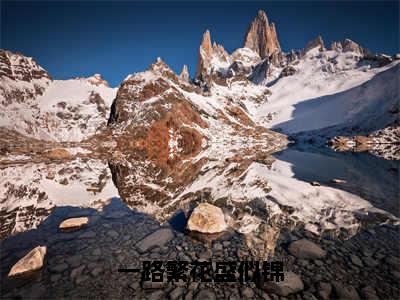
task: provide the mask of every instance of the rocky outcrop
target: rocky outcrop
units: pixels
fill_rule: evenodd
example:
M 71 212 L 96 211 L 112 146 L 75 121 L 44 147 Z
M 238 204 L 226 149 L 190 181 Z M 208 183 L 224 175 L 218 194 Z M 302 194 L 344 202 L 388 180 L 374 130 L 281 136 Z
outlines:
M 280 76 L 279 76 L 280 78 L 294 75 L 297 71 L 296 68 L 290 65 L 289 65 L 285 67 L 284 67 L 281 72 Z
M 301 51 L 302 55 L 304 55 L 310 50 L 318 47 L 319 51 L 323 51 L 325 49 L 323 40 L 321 36 L 319 36 L 313 40 L 309 41 L 305 48 Z
M 185 64 L 183 67 L 182 71 L 180 75 L 180 79 L 181 79 L 186 82 L 189 82 L 190 81 L 190 77 L 187 65 Z
M 261 58 L 265 58 L 268 57 L 274 53 L 280 52 L 280 45 L 278 40 L 274 23 L 269 24 L 268 19 L 264 11 L 260 10 L 258 14 L 251 24 L 246 34 L 244 45 L 244 47 L 249 48 L 258 53 Z
M 346 151 L 361 152 L 368 151 L 373 154 L 390 160 L 400 160 L 400 125 L 396 122 L 379 130 L 377 130 L 366 136 L 361 135 L 351 136 L 336 136 L 330 139 L 328 143 L 335 151 Z
M 203 37 L 199 49 L 198 59 L 195 78 L 203 84 L 209 87 L 213 76 L 214 80 L 218 80 L 218 78 L 225 73 L 231 62 L 230 56 L 225 50 L 222 45 L 215 44 L 211 45 L 211 37 L 208 29 L 203 35 Z
M 38 246 L 32 250 L 17 262 L 11 269 L 8 275 L 9 277 L 14 276 L 21 275 L 35 271 L 41 269 L 43 265 L 46 252 L 46 246 Z
M 339 52 L 354 52 L 360 55 L 364 55 L 367 51 L 358 44 L 355 42 L 349 39 L 345 39 L 341 41 L 332 42 L 330 49 Z
M 97 86 L 101 86 L 102 85 L 106 87 L 110 87 L 109 86 L 108 82 L 101 77 L 101 74 L 94 74 L 93 76 L 86 78 L 87 81 L 92 84 Z
M 252 73 L 250 74 L 249 78 L 253 83 L 258 84 L 262 83 L 269 75 L 271 70 L 271 65 L 269 60 L 268 59 L 264 59 L 261 63 L 257 64 L 253 69 Z
M 12 52 L 0 49 L 0 105 L 7 107 L 14 103 L 25 103 L 43 94 L 52 80 L 49 74 L 30 57 L 27 57 L 19 53 L 12 53 Z
M 207 30 L 203 35 L 203 36 L 199 49 L 198 59 L 195 77 L 200 80 L 204 80 L 207 77 L 208 73 L 208 69 L 210 68 L 210 64 L 212 57 L 212 52 L 211 39 L 209 30 Z
M 187 91 L 195 91 L 195 87 L 180 79 L 169 67 L 166 63 L 159 59 L 146 72 L 138 73 L 130 77 L 122 83 L 113 102 L 108 126 L 113 130 L 115 135 L 122 134 L 128 134 L 134 137 L 131 147 L 146 152 L 149 159 L 155 159 L 158 163 L 163 165 L 167 160 L 182 158 L 197 153 L 201 150 L 203 137 L 201 133 L 195 128 L 206 128 L 207 124 L 200 115 L 200 111 L 190 102 L 184 94 Z M 119 143 L 125 143 L 125 139 L 121 138 Z
M 357 43 L 349 39 L 345 39 L 345 40 L 334 42 L 331 45 L 330 49 L 339 52 L 351 52 L 357 55 L 360 60 L 365 60 L 370 62 L 372 67 L 381 67 L 386 65 L 392 62 L 396 58 L 393 56 L 389 56 L 389 55 L 373 53 L 369 50 L 361 46 Z
M 227 224 L 226 224 L 224 215 L 221 208 L 215 206 L 207 203 L 201 203 L 194 209 L 188 221 L 187 228 L 192 231 L 195 231 L 203 233 L 208 233 L 212 234 L 215 233 L 219 233 L 227 229 Z
M 45 78 L 51 80 L 51 76 L 30 57 L 26 57 L 20 53 L 13 53 L 9 51 L 0 49 L 0 77 L 6 77 L 12 80 L 19 80 L 27 82 L 31 82 L 36 79 L 36 80 Z

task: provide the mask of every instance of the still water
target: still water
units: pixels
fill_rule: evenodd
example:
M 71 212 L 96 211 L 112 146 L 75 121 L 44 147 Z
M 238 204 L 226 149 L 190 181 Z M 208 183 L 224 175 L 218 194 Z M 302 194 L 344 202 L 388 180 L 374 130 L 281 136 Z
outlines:
M 154 163 L 142 159 L 140 154 L 118 155 L 108 158 L 87 156 L 64 162 L 28 162 L 3 166 L 0 172 L 0 200 L 2 293 L 13 296 L 18 288 L 20 296 L 34 295 L 50 297 L 67 296 L 81 296 L 88 286 L 97 287 L 96 293 L 85 295 L 106 296 L 112 289 L 115 296 L 132 296 L 131 280 L 114 273 L 118 266 L 136 265 L 138 260 L 157 259 L 189 260 L 202 258 L 231 257 L 247 255 L 264 259 L 278 257 L 292 264 L 282 246 L 304 230 L 312 233 L 318 241 L 321 237 L 337 241 L 344 241 L 361 236 L 363 230 L 383 223 L 396 224 L 399 213 L 398 162 L 385 160 L 366 153 L 340 153 L 327 149 L 308 146 L 294 146 L 257 161 L 248 160 L 244 158 L 220 161 L 203 157 L 176 163 Z M 209 202 L 222 207 L 231 230 L 217 238 L 195 237 L 184 229 L 193 208 L 200 202 Z M 37 245 L 47 245 L 46 268 L 33 280 L 8 280 L 6 274 L 16 261 Z M 143 253 L 134 248 L 137 242 L 160 228 L 170 228 L 174 233 L 174 239 Z M 90 216 L 90 222 L 86 228 L 73 232 L 59 232 L 58 226 L 62 220 L 75 216 Z M 135 295 L 148 296 L 140 287 L 134 286 Z M 387 234 L 386 238 L 398 243 L 398 235 Z M 220 241 L 224 246 L 223 250 L 213 246 Z M 108 276 L 111 280 L 107 282 L 101 281 Z M 340 179 L 340 183 L 334 183 L 332 179 Z

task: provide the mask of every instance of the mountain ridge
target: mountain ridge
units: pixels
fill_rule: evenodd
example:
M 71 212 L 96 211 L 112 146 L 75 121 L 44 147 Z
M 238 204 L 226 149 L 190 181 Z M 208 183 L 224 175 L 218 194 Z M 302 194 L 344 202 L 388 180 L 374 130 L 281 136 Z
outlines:
M 224 126 L 232 122 L 243 128 L 248 127 L 279 128 L 279 124 L 284 124 L 297 116 L 292 114 L 295 105 L 301 101 L 305 103 L 311 99 L 365 84 L 376 74 L 395 66 L 399 57 L 372 53 L 356 43 L 348 39 L 332 43 L 330 47 L 326 49 L 321 35 L 307 43 L 305 48 L 286 53 L 282 51 L 277 37 L 275 25 L 269 23 L 266 13 L 260 10 L 246 31 L 244 47 L 234 50 L 230 55 L 223 46 L 212 41 L 210 30 L 205 31 L 199 47 L 198 60 L 195 78 L 191 79 L 186 64 L 179 76 L 159 58 L 148 70 L 130 75 L 116 88 L 111 88 L 99 73 L 87 78 L 78 77 L 68 80 L 53 80 L 48 73 L 30 58 L 4 50 L 0 50 L 0 101 L 2 110 L 0 126 L 39 140 L 80 142 L 107 132 L 114 134 L 121 133 L 121 125 L 115 133 L 115 122 L 121 114 L 127 113 L 117 105 L 124 93 L 132 98 L 123 100 L 127 106 L 142 102 L 168 114 L 172 101 L 187 102 L 191 113 L 200 114 L 198 120 L 203 120 L 209 115 L 228 121 Z M 135 100 L 135 94 L 131 91 L 143 88 L 147 90 L 139 92 L 146 100 Z M 169 104 L 165 108 L 152 106 L 161 98 Z M 338 124 L 347 122 L 343 115 L 338 115 Z M 147 86 L 146 80 L 159 76 L 156 81 Z M 309 130 L 321 129 L 324 123 Z M 143 107 L 144 111 L 137 111 L 136 117 L 147 110 Z M 149 96 L 154 103 L 147 102 Z M 283 133 L 290 133 L 283 128 Z M 141 80 L 134 81 L 135 76 Z M 130 90 L 124 91 L 128 85 Z

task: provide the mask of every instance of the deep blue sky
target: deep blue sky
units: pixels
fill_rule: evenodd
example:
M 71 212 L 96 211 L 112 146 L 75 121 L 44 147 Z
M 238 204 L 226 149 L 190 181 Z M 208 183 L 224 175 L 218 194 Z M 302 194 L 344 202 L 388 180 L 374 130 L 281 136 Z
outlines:
M 88 76 L 99 72 L 113 86 L 118 85 L 128 74 L 146 69 L 160 55 L 176 72 L 180 72 L 183 64 L 188 64 L 192 76 L 196 65 L 199 44 L 204 30 L 210 29 L 212 39 L 221 44 L 230 52 L 242 45 L 246 29 L 260 8 L 265 10 L 270 22 L 275 22 L 280 43 L 283 50 L 300 49 L 311 39 L 320 33 L 328 46 L 331 41 L 350 38 L 373 51 L 393 54 L 399 51 L 399 5 L 398 1 L 388 2 L 373 2 L 369 1 L 349 2 L 312 1 L 304 2 L 261 1 L 249 2 L 166 2 L 108 2 L 104 1 L 98 2 L 41 2 L 1 1 L 1 48 L 21 52 L 27 56 L 31 56 L 56 79 L 66 79 L 78 76 Z

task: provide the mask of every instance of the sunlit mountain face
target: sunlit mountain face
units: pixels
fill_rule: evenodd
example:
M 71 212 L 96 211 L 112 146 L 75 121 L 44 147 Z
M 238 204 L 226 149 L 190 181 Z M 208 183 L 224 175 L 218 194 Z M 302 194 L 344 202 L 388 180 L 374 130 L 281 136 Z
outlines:
M 32 58 L 5 50 L 0 50 L 0 197 L 1 291 L 5 298 L 66 298 L 211 299 L 284 299 L 397 299 L 399 295 L 399 223 L 398 196 L 399 126 L 398 87 L 399 55 L 375 54 L 348 38 L 326 46 L 320 35 L 302 49 L 285 52 L 281 49 L 277 27 L 260 10 L 246 32 L 244 46 L 230 53 L 212 40 L 210 30 L 204 33 L 199 49 L 197 69 L 192 79 L 186 65 L 181 74 L 177 74 L 160 57 L 144 71 L 129 75 L 114 89 L 98 74 L 66 80 L 56 80 Z M 143 282 L 138 274 L 120 273 L 117 268 L 136 268 L 147 260 L 180 261 L 277 261 L 283 263 L 286 278 L 283 283 L 266 282 L 258 277 L 244 283 Z M 63 221 L 83 222 L 69 231 L 58 228 Z M 22 265 L 30 269 L 21 276 L 10 276 Z M 189 228 L 196 218 L 197 231 Z M 217 225 L 224 230 L 211 232 Z M 24 259 L 35 260 L 24 264 Z

